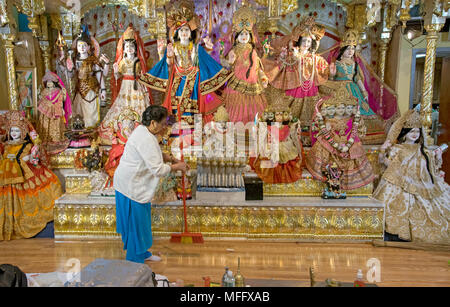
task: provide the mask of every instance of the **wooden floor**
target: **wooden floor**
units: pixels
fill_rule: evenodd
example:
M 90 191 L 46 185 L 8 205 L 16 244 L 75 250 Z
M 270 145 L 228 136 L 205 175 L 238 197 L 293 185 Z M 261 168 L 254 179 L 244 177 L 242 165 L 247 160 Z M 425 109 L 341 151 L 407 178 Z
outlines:
M 271 279 L 280 280 L 280 285 L 288 285 L 309 286 L 309 267 L 314 266 L 318 282 L 331 278 L 341 281 L 353 281 L 358 269 L 362 269 L 365 277 L 368 270 L 367 261 L 372 258 L 379 259 L 381 266 L 379 286 L 450 286 L 450 253 L 402 249 L 383 247 L 375 247 L 370 244 L 342 244 L 251 241 L 228 241 L 208 240 L 203 244 L 194 244 L 190 245 L 169 243 L 167 239 L 155 239 L 151 252 L 161 252 L 163 261 L 159 263 L 148 263 L 154 272 L 168 277 L 171 283 L 181 278 L 185 284 L 203 285 L 202 277 L 210 276 L 212 282 L 220 282 L 225 266 L 229 266 L 232 271 L 236 271 L 238 255 L 241 259 L 241 273 L 247 279 Z M 125 259 L 125 254 L 120 241 L 104 242 L 79 242 L 55 243 L 53 239 L 27 239 L 29 240 L 6 241 L 0 242 L 0 264 L 7 263 L 16 265 L 27 273 L 67 272 L 66 262 L 73 257 L 80 260 L 82 268 L 96 258 L 117 259 Z

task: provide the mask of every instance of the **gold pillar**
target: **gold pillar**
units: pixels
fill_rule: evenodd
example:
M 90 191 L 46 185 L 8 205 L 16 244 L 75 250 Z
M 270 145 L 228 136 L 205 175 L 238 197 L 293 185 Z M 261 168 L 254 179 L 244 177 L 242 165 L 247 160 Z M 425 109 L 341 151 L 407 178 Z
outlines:
M 380 78 L 384 83 L 385 75 L 385 71 L 386 57 L 389 41 L 390 43 L 390 38 L 382 38 L 380 43 L 379 52 L 380 59 L 379 60 L 379 74 Z
M 5 51 L 6 59 L 7 72 L 6 72 L 8 88 L 8 92 L 10 103 L 10 110 L 18 110 L 19 105 L 18 100 L 18 94 L 16 76 L 14 56 L 14 42 L 16 38 L 15 32 L 8 34 L 2 34 L 2 38 L 4 42 Z
M 430 136 L 432 121 L 431 115 L 432 113 L 433 87 L 436 56 L 436 46 L 438 37 L 438 33 L 442 28 L 445 24 L 429 24 L 431 25 L 424 25 L 427 32 L 426 40 L 427 38 L 427 43 L 425 63 L 424 74 L 424 80 L 422 93 L 423 93 L 421 106 L 421 110 L 422 122 L 424 126 L 428 136 Z M 431 142 L 433 141 L 430 137 L 427 141 Z
M 40 21 L 41 35 L 39 39 L 40 50 L 41 49 L 42 50 L 45 69 L 45 71 L 49 70 L 51 71 L 52 70 L 51 59 L 51 55 L 52 47 L 49 41 L 48 24 L 48 20 L 47 16 L 43 15 L 40 16 Z
M 7 72 L 6 73 L 6 79 L 8 91 L 9 107 L 10 110 L 17 110 L 19 106 L 18 100 L 18 93 L 16 77 L 14 54 L 14 43 L 16 39 L 16 31 L 17 25 L 14 19 L 11 15 L 12 7 L 12 3 L 5 0 L 0 0 L 0 36 L 3 41 L 3 45 L 5 49 L 6 65 Z

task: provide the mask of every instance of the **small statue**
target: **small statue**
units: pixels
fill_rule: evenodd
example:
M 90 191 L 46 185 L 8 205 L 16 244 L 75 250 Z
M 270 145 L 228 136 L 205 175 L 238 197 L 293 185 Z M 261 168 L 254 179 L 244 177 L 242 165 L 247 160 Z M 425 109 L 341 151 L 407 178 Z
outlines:
M 65 130 L 69 123 L 69 120 L 72 114 L 70 97 L 64 85 L 58 75 L 50 71 L 47 71 L 42 81 L 44 88 L 41 93 L 38 105 L 39 117 L 37 129 L 42 141 L 42 145 L 48 154 L 54 155 L 63 151 L 69 146 L 69 141 L 64 134 Z
M 192 199 L 192 184 L 190 179 L 189 176 L 185 176 L 185 186 L 186 200 L 188 200 Z M 177 198 L 178 200 L 182 200 L 183 198 L 183 190 L 182 181 L 180 177 L 178 180 L 177 194 Z
M 113 179 L 115 171 L 119 164 L 121 156 L 122 157 L 126 143 L 129 137 L 134 130 L 139 124 L 140 118 L 141 116 L 135 111 L 131 108 L 124 108 L 119 115 L 116 122 L 113 124 L 117 126 L 114 130 L 115 131 L 113 137 L 111 149 L 108 154 L 108 159 L 106 163 L 104 168 L 109 177 L 109 180 L 107 184 L 109 187 L 113 187 Z
M 64 134 L 70 141 L 69 148 L 86 148 L 91 146 L 91 142 L 90 139 L 94 133 L 93 129 L 85 129 L 85 124 L 82 116 L 78 114 L 72 117 L 70 125 L 71 129 L 66 131 Z
M 302 172 L 301 166 L 303 153 L 303 148 L 301 140 L 301 126 L 299 121 L 292 116 L 283 93 L 278 90 L 275 90 L 270 100 L 272 103 L 265 111 L 262 115 L 259 125 L 258 133 L 266 134 L 265 130 L 267 129 L 267 144 L 260 146 L 256 157 L 251 156 L 249 162 L 250 166 L 257 174 L 260 179 L 266 183 L 276 184 L 281 183 L 292 183 L 297 181 L 301 178 Z
M 87 155 L 82 161 L 83 166 L 87 168 L 89 172 L 91 172 L 95 170 L 99 170 L 103 167 L 102 158 L 102 154 L 98 145 L 98 141 L 93 141 L 91 147 L 93 151 L 88 153 Z
M 346 193 L 341 192 L 340 186 L 340 182 L 341 178 L 343 172 L 339 168 L 335 161 L 331 164 L 327 164 L 323 172 L 324 176 L 327 178 L 326 182 L 326 186 L 322 194 L 322 199 L 346 199 Z

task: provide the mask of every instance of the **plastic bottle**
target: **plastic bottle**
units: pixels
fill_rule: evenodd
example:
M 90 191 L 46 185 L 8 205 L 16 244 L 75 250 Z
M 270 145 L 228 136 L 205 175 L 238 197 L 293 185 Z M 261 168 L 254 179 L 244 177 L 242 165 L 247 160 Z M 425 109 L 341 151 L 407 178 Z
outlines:
M 221 282 L 222 287 L 226 287 L 228 276 L 228 269 L 229 271 L 228 267 L 225 267 L 225 272 L 222 278 L 222 284 Z
M 354 282 L 354 287 L 365 287 L 364 279 L 363 278 L 363 274 L 361 269 L 359 269 L 357 273 L 357 276 Z
M 233 276 L 233 272 L 229 270 L 227 274 L 228 275 L 227 278 L 227 283 L 226 287 L 235 287 L 235 278 Z

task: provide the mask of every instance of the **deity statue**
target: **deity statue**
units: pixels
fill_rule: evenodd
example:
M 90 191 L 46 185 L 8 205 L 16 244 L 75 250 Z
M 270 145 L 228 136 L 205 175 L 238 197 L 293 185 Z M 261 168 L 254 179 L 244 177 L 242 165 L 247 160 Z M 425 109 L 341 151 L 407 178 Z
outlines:
M 201 34 L 198 28 L 198 18 L 195 14 L 193 2 L 182 0 L 169 5 L 167 12 L 167 23 L 170 29 L 169 33 L 170 43 L 166 46 L 162 40 L 158 40 L 158 51 L 162 59 L 147 73 L 140 76 L 140 82 L 151 88 L 165 93 L 163 106 L 167 108 L 170 114 L 175 114 L 192 128 L 194 123 L 194 115 L 201 113 L 208 122 L 212 118 L 212 114 L 223 101 L 213 92 L 222 86 L 232 75 L 212 58 L 207 52 L 212 50 L 213 44 L 208 37 L 204 38 L 206 50 L 200 43 Z
M 353 190 L 370 184 L 375 178 L 371 165 L 367 158 L 366 154 L 359 137 L 359 126 L 361 118 L 357 105 L 357 99 L 352 96 L 347 90 L 345 86 L 341 86 L 335 91 L 333 96 L 324 97 L 319 100 L 313 120 L 311 137 L 313 145 L 306 157 L 306 166 L 308 170 L 315 179 L 326 183 L 327 179 L 324 175 L 323 172 L 330 163 L 336 163 L 338 167 L 342 172 L 340 179 L 341 190 Z
M 117 126 L 114 128 L 115 133 L 114 138 L 112 142 L 112 146 L 109 152 L 107 161 L 104 168 L 109 177 L 106 187 L 113 187 L 113 181 L 114 173 L 119 164 L 122 155 L 124 151 L 125 145 L 129 137 L 133 131 L 139 124 L 141 117 L 134 109 L 130 108 L 124 108 L 119 115 L 117 121 L 113 124 Z
M 94 128 L 100 123 L 100 106 L 105 104 L 106 94 L 105 80 L 109 70 L 109 60 L 103 53 L 99 58 L 100 52 L 99 43 L 89 33 L 85 25 L 82 32 L 74 41 L 72 47 L 75 51 L 75 64 L 70 56 L 67 59 L 64 66 L 59 68 L 63 71 L 67 71 L 70 78 L 76 78 L 76 91 L 73 103 L 73 110 L 75 115 L 80 114 L 83 118 L 86 129 Z M 63 60 L 61 56 L 60 62 Z
M 111 80 L 112 98 L 112 105 L 102 122 L 99 128 L 99 133 L 103 144 L 110 145 L 114 138 L 114 133 L 117 125 L 116 122 L 123 110 L 130 108 L 139 114 L 139 119 L 147 107 L 153 102 L 152 97 L 148 90 L 142 84 L 137 81 L 142 72 L 147 72 L 147 67 L 143 42 L 139 34 L 132 27 L 128 27 L 120 39 L 117 46 L 116 57 L 113 67 L 114 74 Z
M 7 133 L 0 159 L 0 240 L 7 240 L 27 238 L 33 237 L 45 228 L 48 222 L 53 221 L 53 209 L 55 200 L 62 195 L 62 188 L 58 179 L 39 159 L 39 150 L 38 145 L 40 141 L 38 136 L 31 124 L 20 111 L 9 111 L 5 116 L 3 128 Z
M 318 86 L 322 84 L 328 79 L 329 73 L 329 69 L 327 61 L 316 53 L 319 43 L 325 32 L 325 29 L 315 23 L 314 18 L 309 16 L 300 21 L 298 25 L 294 28 L 291 34 L 274 40 L 271 44 L 273 46 L 275 59 L 264 58 L 263 62 L 266 74 L 269 78 L 269 84 L 275 88 L 283 90 L 290 99 L 290 107 L 292 115 L 300 120 L 303 130 L 309 130 L 314 111 L 314 107 L 319 98 Z M 304 143 L 309 145 L 307 140 L 305 139 Z
M 439 244 L 450 244 L 449 230 L 450 208 L 450 187 L 439 174 L 439 169 L 442 164 L 442 151 L 440 147 L 433 150 L 426 147 L 420 114 L 415 110 L 409 110 L 393 124 L 388 134 L 386 142 L 381 148 L 380 159 L 387 167 L 373 196 L 384 203 L 386 207 L 385 230 L 388 234 L 397 236 L 401 239 L 409 241 Z
M 384 123 L 382 118 L 374 112 L 369 104 L 369 94 L 365 87 L 364 75 L 362 71 L 363 66 L 359 65 L 356 59 L 356 49 L 358 45 L 359 36 L 357 30 L 348 30 L 345 34 L 343 40 L 341 41 L 340 48 L 335 61 L 330 63 L 330 79 L 333 80 L 343 82 L 352 96 L 358 99 L 359 108 L 363 121 L 366 132 L 362 137 L 363 143 L 370 143 L 372 144 L 384 142 L 386 136 L 384 130 Z
M 42 145 L 48 154 L 54 155 L 64 151 L 69 145 L 69 141 L 64 133 L 68 126 L 69 120 L 72 114 L 71 104 L 71 100 L 62 80 L 54 73 L 48 70 L 42 80 L 44 88 L 41 93 L 40 99 L 38 103 L 38 108 L 39 114 L 37 126 L 37 130 L 42 141 Z
M 297 119 L 293 117 L 288 106 L 286 99 L 281 91 L 273 91 L 269 100 L 273 103 L 267 107 L 261 118 L 259 125 L 258 133 L 267 135 L 267 144 L 258 146 L 259 150 L 257 157 L 250 157 L 249 164 L 252 169 L 256 172 L 263 182 L 275 184 L 282 183 L 291 183 L 295 182 L 301 178 L 302 173 L 301 164 L 304 156 L 301 140 L 301 124 Z
M 343 173 L 339 168 L 335 161 L 326 165 L 323 173 L 326 178 L 326 186 L 322 194 L 322 198 L 327 199 L 346 199 L 346 193 L 341 192 L 340 185 L 341 187 L 341 177 Z
M 247 7 L 242 7 L 234 13 L 233 20 L 233 31 L 231 35 L 232 48 L 225 59 L 222 47 L 220 57 L 223 66 L 231 69 L 235 73 L 228 82 L 223 94 L 224 102 L 232 122 L 244 122 L 242 123 L 254 122 L 256 114 L 262 114 L 267 104 L 265 97 L 262 93 L 264 88 L 268 86 L 268 78 L 264 73 L 262 64 L 255 47 L 257 37 L 253 30 L 256 21 L 256 17 L 251 9 Z

